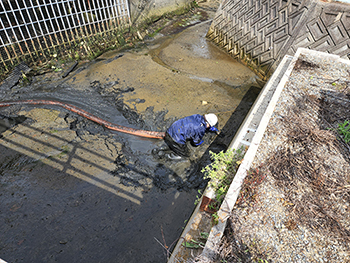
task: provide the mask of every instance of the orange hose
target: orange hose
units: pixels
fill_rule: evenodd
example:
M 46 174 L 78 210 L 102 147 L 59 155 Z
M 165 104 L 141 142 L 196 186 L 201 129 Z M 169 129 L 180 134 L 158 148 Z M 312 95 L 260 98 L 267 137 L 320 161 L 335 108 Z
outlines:
M 150 138 L 163 139 L 166 133 L 162 132 L 148 131 L 144 130 L 136 129 L 115 124 L 107 121 L 95 116 L 84 110 L 72 105 L 65 103 L 57 101 L 47 100 L 19 100 L 17 101 L 0 102 L 0 107 L 5 107 L 15 105 L 54 105 L 62 107 L 70 111 L 77 113 L 77 114 L 95 122 L 104 126 L 109 129 L 142 137 Z

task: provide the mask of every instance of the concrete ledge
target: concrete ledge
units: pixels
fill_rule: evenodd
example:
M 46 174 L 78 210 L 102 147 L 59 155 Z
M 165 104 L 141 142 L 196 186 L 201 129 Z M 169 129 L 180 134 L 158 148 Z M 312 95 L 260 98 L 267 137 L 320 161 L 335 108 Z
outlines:
M 200 230 L 203 232 L 209 229 L 210 234 L 205 246 L 204 250 L 198 249 L 194 256 L 198 256 L 202 252 L 202 257 L 210 258 L 213 254 L 215 250 L 215 246 L 220 242 L 223 232 L 226 226 L 226 222 L 235 203 L 245 176 L 254 158 L 258 146 L 263 135 L 268 122 L 273 112 L 275 105 L 284 86 L 294 66 L 296 59 L 290 56 L 285 56 L 273 75 L 264 87 L 258 97 L 237 133 L 231 143 L 228 149 L 238 149 L 242 146 L 248 148 L 247 152 L 226 196 L 222 206 L 218 212 L 219 218 L 219 223 L 210 229 L 210 220 L 208 225 Z M 184 262 L 189 258 L 189 254 L 185 250 L 187 249 L 182 246 L 182 241 L 189 241 L 193 236 L 193 232 L 199 232 L 198 228 L 201 222 L 205 220 L 208 221 L 208 213 L 200 211 L 200 202 L 196 207 L 183 232 L 168 262 L 170 263 L 177 262 Z M 202 195 L 212 199 L 214 198 L 214 191 L 209 186 Z
M 278 100 L 282 90 L 286 83 L 297 59 L 295 56 L 292 60 L 290 56 L 285 56 L 280 64 L 264 88 L 250 112 L 246 118 L 239 131 L 232 142 L 229 149 L 237 149 L 246 142 L 247 136 L 251 137 L 251 142 L 246 152 L 243 160 L 231 184 L 223 203 L 218 212 L 219 219 L 219 223 L 211 229 L 209 237 L 201 256 L 204 258 L 212 258 L 215 254 L 217 246 L 220 242 L 226 226 L 226 222 L 229 217 L 236 202 L 245 177 L 254 159 L 255 155 Z M 250 132 L 252 126 L 258 126 L 254 132 Z M 262 106 L 267 109 L 263 112 L 259 112 Z

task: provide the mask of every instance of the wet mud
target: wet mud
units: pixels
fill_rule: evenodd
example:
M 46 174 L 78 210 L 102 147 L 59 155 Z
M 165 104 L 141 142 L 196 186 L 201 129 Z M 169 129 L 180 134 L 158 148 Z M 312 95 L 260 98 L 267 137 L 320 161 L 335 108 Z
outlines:
M 152 153 L 154 149 L 165 145 L 162 140 L 142 138 L 109 130 L 80 116 L 65 110 L 48 106 L 16 106 L 0 109 L 0 217 L 1 221 L 0 258 L 10 262 L 165 262 L 167 257 L 165 247 L 173 247 L 193 210 L 198 189 L 202 189 L 207 185 L 200 170 L 210 162 L 209 151 L 218 152 L 226 149 L 259 93 L 255 75 L 204 38 L 210 23 L 204 22 L 188 28 L 178 34 L 147 40 L 141 48 L 122 52 L 109 52 L 95 60 L 80 64 L 64 78 L 58 71 L 35 76 L 30 85 L 0 90 L 1 100 L 32 99 L 53 99 L 72 104 L 108 121 L 133 128 L 164 132 L 175 119 L 194 114 L 216 113 L 219 118 L 219 129 L 224 137 L 211 133 L 205 135 L 203 146 L 191 147 L 192 157 L 179 161 L 172 161 L 161 155 Z

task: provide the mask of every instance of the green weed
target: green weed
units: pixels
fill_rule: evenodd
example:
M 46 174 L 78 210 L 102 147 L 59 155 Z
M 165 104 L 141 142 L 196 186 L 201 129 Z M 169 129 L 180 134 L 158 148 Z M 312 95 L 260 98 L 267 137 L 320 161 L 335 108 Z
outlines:
M 205 232 L 201 232 L 200 234 L 201 238 L 207 240 L 209 236 L 209 233 Z
M 198 190 L 198 195 L 196 195 L 196 199 L 194 204 L 196 205 L 200 202 L 202 195 L 201 190 Z
M 348 120 L 347 120 L 343 123 L 338 124 L 338 131 L 340 135 L 342 135 L 345 142 L 345 143 L 349 143 L 350 141 L 350 124 Z
M 187 248 L 204 248 L 206 240 L 208 239 L 209 235 L 209 233 L 205 232 L 201 232 L 200 234 L 199 241 L 197 241 L 193 239 L 192 238 L 190 242 L 186 241 L 181 244 Z
M 210 151 L 212 162 L 211 164 L 203 168 L 202 171 L 204 174 L 204 179 L 210 179 L 209 186 L 215 190 L 216 198 L 215 196 L 216 206 L 220 206 L 225 197 L 229 187 L 240 164 L 244 154 L 242 149 L 237 150 L 231 150 L 224 152 L 222 151 L 216 154 L 216 153 Z
M 216 212 L 212 214 L 212 223 L 213 225 L 217 225 L 219 221 L 219 217 L 217 213 L 218 212 Z
M 188 241 L 182 243 L 182 245 L 186 247 L 187 248 L 204 248 L 205 244 L 204 243 L 199 241 L 196 241 L 193 239 L 192 238 L 190 242 L 186 242 Z

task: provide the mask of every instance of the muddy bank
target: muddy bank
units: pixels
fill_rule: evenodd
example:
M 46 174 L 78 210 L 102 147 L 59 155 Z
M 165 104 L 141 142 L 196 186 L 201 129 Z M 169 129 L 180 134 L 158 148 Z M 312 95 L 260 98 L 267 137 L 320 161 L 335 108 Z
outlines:
M 187 29 L 178 35 L 160 36 L 145 41 L 143 47 L 120 53 L 107 53 L 95 60 L 81 64 L 65 78 L 61 78 L 61 72 L 53 72 L 35 76 L 29 85 L 0 90 L 1 100 L 32 99 L 53 99 L 72 104 L 111 122 L 134 128 L 158 131 L 164 131 L 175 119 L 192 114 L 214 112 L 219 116 L 219 128 L 226 135 L 221 138 L 213 134 L 208 134 L 203 145 L 193 149 L 192 157 L 179 163 L 152 156 L 152 149 L 161 145 L 162 141 L 110 131 L 99 125 L 65 110 L 55 107 L 16 106 L 0 109 L 2 129 L 0 143 L 0 185 L 1 189 L 0 200 L 1 221 L 0 230 L 4 237 L 0 241 L 0 258 L 10 262 L 97 262 L 165 262 L 167 254 L 162 246 L 172 247 L 180 235 L 185 222 L 192 212 L 198 189 L 205 187 L 200 169 L 209 162 L 209 150 L 218 151 L 225 149 L 260 91 L 255 82 L 255 75 L 206 41 L 204 37 L 209 24 L 202 23 Z

